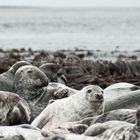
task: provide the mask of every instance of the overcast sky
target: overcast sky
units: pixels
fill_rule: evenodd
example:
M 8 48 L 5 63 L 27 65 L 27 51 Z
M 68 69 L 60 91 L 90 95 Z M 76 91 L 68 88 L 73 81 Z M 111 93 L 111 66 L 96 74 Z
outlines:
M 14 5 L 18 6 L 16 5 L 25 6 L 45 6 L 50 7 L 48 6 L 53 7 L 98 7 L 102 6 L 121 7 L 140 7 L 140 0 L 0 0 L 0 4 L 1 6 L 4 5 Z

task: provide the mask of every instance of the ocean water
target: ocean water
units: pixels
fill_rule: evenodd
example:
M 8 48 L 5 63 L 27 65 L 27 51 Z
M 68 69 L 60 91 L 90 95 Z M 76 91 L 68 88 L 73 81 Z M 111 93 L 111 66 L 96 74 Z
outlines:
M 69 49 L 80 48 L 78 49 L 105 50 L 113 50 L 117 47 L 121 50 L 140 50 L 140 8 L 94 8 L 68 9 L 46 8 L 27 8 L 21 7 L 23 8 L 11 7 L 0 7 L 0 48 L 4 49 L 15 48 L 24 48 L 41 49 L 50 50 Z

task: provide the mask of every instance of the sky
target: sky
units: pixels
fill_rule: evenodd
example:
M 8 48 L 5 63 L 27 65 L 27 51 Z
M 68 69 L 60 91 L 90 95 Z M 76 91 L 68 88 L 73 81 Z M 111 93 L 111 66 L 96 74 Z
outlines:
M 140 7 L 140 0 L 0 0 L 0 6 L 37 6 L 54 7 Z

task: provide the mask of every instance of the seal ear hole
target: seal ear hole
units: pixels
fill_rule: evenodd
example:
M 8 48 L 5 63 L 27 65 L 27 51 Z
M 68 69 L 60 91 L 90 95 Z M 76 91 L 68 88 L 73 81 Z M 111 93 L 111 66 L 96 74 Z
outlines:
M 92 91 L 92 89 L 88 89 L 87 92 L 87 93 L 91 93 Z

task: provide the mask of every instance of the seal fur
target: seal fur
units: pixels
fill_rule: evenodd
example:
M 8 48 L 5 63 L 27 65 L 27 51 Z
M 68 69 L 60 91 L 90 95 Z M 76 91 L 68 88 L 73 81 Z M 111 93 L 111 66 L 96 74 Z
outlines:
M 140 107 L 138 110 L 137 108 L 136 115 L 136 119 L 135 117 L 136 121 L 135 124 L 127 123 L 129 122 L 119 121 L 110 121 L 100 124 L 102 123 L 98 123 L 91 126 L 86 130 L 84 134 L 87 136 L 93 136 L 93 138 L 103 138 L 105 140 L 111 139 L 112 140 L 124 139 L 131 140 L 139 140 L 140 138 Z
M 1 74 L 0 75 L 0 90 L 4 91 L 8 91 L 13 92 L 14 91 L 13 86 L 14 77 L 17 70 L 21 67 L 25 65 L 30 65 L 30 63 L 26 61 L 19 61 L 15 63 L 8 71 Z
M 9 92 L 4 91 L 0 91 L 0 121 L 1 125 L 13 125 L 19 123 L 27 122 L 31 119 L 30 118 L 31 113 L 29 108 L 26 102 L 17 95 L 17 94 Z
M 85 118 L 89 116 L 95 116 L 103 113 L 104 108 L 103 97 L 103 91 L 100 87 L 93 85 L 89 85 L 84 88 L 79 92 L 69 97 L 58 100 L 47 106 L 41 113 L 32 123 L 32 125 L 42 129 L 44 129 L 54 125 L 57 125 L 62 123 L 67 122 L 77 121 Z

